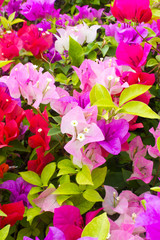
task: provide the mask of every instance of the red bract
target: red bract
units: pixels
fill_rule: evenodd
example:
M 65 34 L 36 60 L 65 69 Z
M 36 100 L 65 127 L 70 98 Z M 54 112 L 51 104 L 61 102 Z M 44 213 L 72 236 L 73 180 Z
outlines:
M 3 4 L 4 0 L 0 0 L 0 8 L 2 4 Z
M 3 174 L 8 171 L 9 167 L 8 164 L 4 163 L 0 165 L 0 178 L 3 178 Z
M 9 142 L 15 140 L 19 135 L 19 129 L 15 120 L 10 120 L 12 121 L 8 121 L 6 124 L 3 122 L 0 123 L 0 148 L 7 146 Z
M 18 128 L 20 125 L 20 124 L 24 118 L 25 116 L 25 111 L 16 103 L 15 107 L 14 107 L 13 111 L 10 111 L 12 112 L 6 114 L 6 123 L 11 120 L 15 120 L 17 124 Z M 11 101 L 14 102 L 16 101 Z
M 6 60 L 10 60 L 14 58 L 19 56 L 19 52 L 22 48 L 23 47 L 23 43 L 21 39 L 17 37 L 15 33 L 13 32 L 8 34 L 8 33 L 3 35 L 3 38 L 0 38 L 0 60 L 4 61 Z M 8 69 L 10 65 L 7 65 L 2 69 L 7 70 L 9 70 Z
M 54 160 L 54 156 L 50 153 L 49 153 L 45 155 L 44 154 L 43 150 L 40 148 L 39 147 L 36 151 L 38 156 L 36 160 L 32 160 L 28 161 L 28 169 L 29 171 L 33 171 L 40 175 L 44 167 L 49 163 Z
M 36 26 L 32 24 L 29 26 L 28 27 L 26 21 L 23 25 L 23 26 L 18 32 L 18 36 L 20 37 L 24 44 L 24 49 L 33 53 L 33 55 L 37 56 L 41 53 L 45 51 L 51 47 L 52 43 L 52 34 L 48 32 L 44 32 L 42 33 L 38 30 L 37 26 Z
M 2 207 L 0 204 L 0 209 L 8 216 L 6 217 L 0 217 L 0 228 L 3 228 L 5 225 L 10 224 L 12 227 L 18 220 L 22 220 L 23 219 L 23 215 L 25 210 L 23 203 L 23 201 L 19 201 L 21 202 L 10 203 L 8 204 L 4 204 Z
M 129 85 L 136 84 L 152 85 L 154 84 L 155 80 L 155 76 L 154 74 L 150 74 L 143 72 L 124 72 L 122 76 L 122 80 L 123 82 L 127 82 Z
M 149 0 L 130 0 L 132 1 L 126 0 L 115 0 L 113 7 L 111 7 L 111 11 L 114 17 L 123 22 L 125 18 L 126 19 L 131 20 L 134 22 L 139 22 L 137 23 L 145 22 L 145 23 L 149 21 L 151 19 L 152 15 L 151 9 L 149 7 Z
M 151 45 L 145 43 L 144 48 L 140 45 L 138 44 L 134 44 L 130 45 L 126 43 L 122 42 L 118 45 L 116 52 L 117 62 L 120 65 L 127 65 L 136 70 L 141 70 L 140 67 L 145 65 L 147 58 L 148 55 L 150 51 L 151 47 Z
M 17 103 L 11 99 L 11 97 L 7 94 L 5 92 L 1 91 L 1 87 L 0 90 L 0 121 L 2 121 L 4 116 L 5 115 L 12 112 Z

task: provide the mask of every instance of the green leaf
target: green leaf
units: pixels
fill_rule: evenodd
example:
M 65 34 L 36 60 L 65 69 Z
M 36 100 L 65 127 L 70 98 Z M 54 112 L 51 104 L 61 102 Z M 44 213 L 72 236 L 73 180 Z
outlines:
M 5 66 L 10 63 L 15 62 L 12 60 L 8 60 L 10 61 L 0 61 L 0 67 L 1 69 L 4 65 Z
M 1 240 L 5 240 L 7 237 L 10 229 L 10 225 L 8 225 L 6 226 L 0 230 L 0 238 Z
M 160 9 L 155 9 L 157 8 L 153 9 L 152 10 L 152 17 L 158 17 L 159 19 L 160 13 Z M 155 3 L 155 0 L 154 1 Z
M 82 170 L 77 173 L 76 180 L 79 185 L 93 185 L 91 174 L 91 172 L 87 165 L 83 165 Z
M 67 195 L 76 194 L 80 194 L 81 192 L 77 184 L 73 183 L 65 183 L 61 185 L 58 187 L 58 189 L 52 194 L 63 195 Z
M 10 23 L 6 18 L 1 16 L 0 19 L 2 24 L 5 29 L 9 29 L 10 27 Z
M 128 114 L 135 115 L 146 118 L 155 119 L 160 119 L 160 116 L 153 111 L 152 110 L 151 108 L 144 103 L 142 102 L 136 101 L 132 101 L 130 102 L 129 102 L 124 105 L 123 105 L 121 109 L 125 111 L 124 112 Z
M 80 209 L 80 211 L 81 215 L 85 213 L 91 209 L 95 203 L 93 202 L 91 202 L 87 200 L 81 195 L 74 195 L 70 200 L 73 202 L 74 206 L 75 206 Z
M 35 172 L 31 171 L 28 171 L 24 172 L 20 172 L 21 177 L 27 182 L 37 186 L 42 186 L 42 183 L 40 177 Z
M 16 23 L 24 22 L 24 20 L 19 18 L 15 19 L 15 20 L 11 22 L 11 25 L 18 24 Z
M 5 217 L 7 216 L 4 212 L 0 210 L 0 216 Z
M 99 193 L 95 190 L 93 189 L 88 189 L 83 193 L 83 197 L 87 200 L 91 202 L 102 202 L 103 200 Z
M 30 152 L 31 151 L 24 147 L 24 146 L 20 141 L 16 140 L 12 141 L 8 144 L 13 147 L 9 149 L 13 150 L 11 151 L 15 150 L 14 151 L 26 152 Z
M 30 208 L 28 209 L 26 214 L 27 216 L 27 221 L 31 222 L 29 223 L 31 224 L 34 218 L 42 213 L 40 213 L 41 211 L 41 209 L 37 207 L 33 207 L 35 208 Z
M 147 38 L 154 37 L 156 36 L 156 34 L 152 29 L 148 27 L 143 27 L 148 30 L 148 33 Z
M 49 136 L 57 135 L 57 134 L 61 133 L 60 127 L 58 126 L 56 125 L 58 124 L 52 124 L 52 128 L 49 130 L 48 135 Z
M 160 61 L 160 55 L 156 55 L 156 59 L 159 63 Z
M 124 89 L 121 94 L 120 97 L 119 102 L 119 106 L 121 106 L 125 103 L 131 100 L 144 93 L 147 91 L 148 91 L 149 88 L 151 88 L 151 86 L 139 84 L 135 84 L 130 86 L 129 87 Z
M 38 193 L 43 191 L 41 187 L 32 187 L 29 193 L 31 195 L 36 194 L 34 193 Z
M 15 13 L 17 12 L 13 12 L 9 17 L 8 19 L 11 23 L 15 17 Z
M 146 65 L 147 67 L 151 67 L 157 65 L 158 63 L 156 59 L 152 58 L 150 58 L 147 63 Z
M 95 104 L 99 99 L 103 99 L 104 102 L 104 100 L 109 104 L 113 104 L 113 103 L 112 99 L 107 89 L 102 85 L 97 83 L 97 84 L 94 85 L 90 93 L 90 97 L 91 105 Z
M 56 75 L 55 80 L 57 82 L 64 84 L 68 84 L 68 80 L 66 76 L 62 73 L 60 73 Z
M 157 147 L 160 153 L 160 137 L 158 137 L 157 140 Z
M 18 232 L 18 235 L 16 240 L 22 240 L 24 236 L 30 237 L 32 233 L 31 230 L 31 228 L 24 228 L 22 229 Z
M 160 192 L 160 187 L 154 187 L 150 188 L 150 190 L 158 192 Z
M 105 57 L 107 52 L 108 52 L 109 48 L 109 45 L 105 45 L 101 50 L 103 57 Z
M 102 167 L 104 168 L 97 168 L 93 169 L 92 174 L 91 173 L 93 184 L 94 184 L 93 187 L 95 189 L 102 185 L 104 182 L 106 175 L 107 171 L 107 167 Z
M 57 199 L 56 199 L 59 205 L 61 206 L 63 203 L 64 202 L 69 198 L 71 197 L 67 195 L 61 195 L 57 196 Z
M 41 180 L 43 184 L 43 186 L 48 186 L 48 183 L 50 179 L 53 175 L 55 171 L 56 167 L 56 163 L 52 162 L 52 163 L 47 164 L 44 168 L 41 174 Z
M 73 39 L 74 38 L 69 37 L 69 49 L 68 53 L 70 58 L 71 58 L 71 61 L 72 65 L 77 66 L 77 67 L 81 65 L 81 64 L 84 60 L 84 52 L 82 47 L 78 42 Z
M 73 164 L 70 159 L 65 159 L 61 160 L 58 164 L 58 168 L 60 169 L 57 175 L 58 176 L 69 174 L 75 174 L 76 172 L 75 168 Z
M 109 232 L 110 226 L 109 220 L 108 219 L 106 213 L 104 213 L 98 216 L 93 219 L 92 220 L 92 221 L 87 224 L 82 233 L 81 237 L 89 236 L 94 238 L 98 238 L 98 240 L 106 240 L 107 237 Z

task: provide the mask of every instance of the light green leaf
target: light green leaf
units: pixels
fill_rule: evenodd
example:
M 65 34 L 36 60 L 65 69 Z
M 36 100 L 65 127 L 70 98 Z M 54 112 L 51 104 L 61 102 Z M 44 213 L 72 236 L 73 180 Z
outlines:
M 136 101 L 132 101 L 130 102 L 129 102 L 124 105 L 123 105 L 121 109 L 125 111 L 124 112 L 128 114 L 135 115 L 146 118 L 155 119 L 160 119 L 160 116 L 153 111 L 152 110 L 151 108 L 144 103 L 142 102 Z
M 10 23 L 6 18 L 1 16 L 0 19 L 2 24 L 5 29 L 9 29 L 10 27 Z
M 0 212 L 0 216 L 5 217 L 7 216 L 1 209 Z
M 64 202 L 69 198 L 71 197 L 67 195 L 59 195 L 59 197 L 58 195 L 56 199 L 58 203 L 60 206 L 64 203 L 62 202 Z
M 13 12 L 9 17 L 8 19 L 11 23 L 15 17 L 15 13 L 17 12 Z
M 160 55 L 156 55 L 156 59 L 159 63 L 160 61 Z
M 70 58 L 71 58 L 71 61 L 72 65 L 77 66 L 77 67 L 80 66 L 84 59 L 84 52 L 82 47 L 78 42 L 73 39 L 74 38 L 69 37 L 69 49 L 68 53 Z
M 0 230 L 0 240 L 5 240 L 7 237 L 10 229 L 10 225 L 8 225 L 6 226 Z
M 41 174 L 41 180 L 43 184 L 43 186 L 48 186 L 48 183 L 50 179 L 53 175 L 55 171 L 56 167 L 56 163 L 52 162 L 52 163 L 47 164 L 44 168 Z
M 83 193 L 83 197 L 87 200 L 91 202 L 102 202 L 103 200 L 97 191 L 93 189 L 88 189 Z
M 107 171 L 107 167 L 102 167 L 104 168 L 97 168 L 93 169 L 92 174 L 91 173 L 93 184 L 94 184 L 93 187 L 95 189 L 102 185 L 104 182 L 106 175 Z
M 31 222 L 29 223 L 31 224 L 34 218 L 42 213 L 39 212 L 41 212 L 41 208 L 35 207 L 34 208 L 30 208 L 28 209 L 26 214 L 27 216 L 27 221 Z
M 65 160 L 61 160 L 58 164 L 58 168 L 61 170 L 59 171 L 57 176 L 59 176 L 69 174 L 75 174 L 76 172 L 73 164 L 70 159 L 63 159 Z
M 32 187 L 29 193 L 31 195 L 38 193 L 43 191 L 44 190 L 40 187 Z
M 87 165 L 83 165 L 82 170 L 77 173 L 76 180 L 79 185 L 93 185 L 91 174 L 91 172 Z
M 59 82 L 63 84 L 67 84 L 68 83 L 68 79 L 67 78 L 63 73 L 60 73 L 56 75 L 55 80 L 57 82 Z
M 113 104 L 112 98 L 111 97 L 107 89 L 102 85 L 97 83 L 97 84 L 94 85 L 90 93 L 90 97 L 91 105 L 96 104 L 94 103 L 101 99 L 103 99 L 104 102 L 104 99 L 106 103 L 107 102 L 109 104 Z
M 73 183 L 65 183 L 61 185 L 58 187 L 58 189 L 52 194 L 63 195 L 67 195 L 76 194 L 80 194 L 81 192 L 77 184 Z
M 11 25 L 18 24 L 16 23 L 24 22 L 24 20 L 19 18 L 15 19 L 15 20 L 11 22 Z
M 147 63 L 146 65 L 147 67 L 151 67 L 157 65 L 158 63 L 156 59 L 152 58 L 150 58 Z
M 21 177 L 27 182 L 37 186 L 42 186 L 42 183 L 40 177 L 35 172 L 31 171 L 28 171 L 24 172 L 20 172 Z
M 152 10 L 152 14 L 153 16 L 151 17 L 158 17 L 159 19 L 160 13 L 160 9 L 155 9 L 157 8 L 153 9 Z M 155 3 L 155 0 L 154 1 Z
M 151 89 L 151 86 L 139 84 L 135 84 L 130 86 L 129 87 L 124 89 L 121 94 L 120 97 L 119 102 L 119 106 L 121 106 L 125 103 L 133 99 L 149 90 L 150 87 Z
M 158 137 L 157 140 L 157 147 L 160 153 L 160 137 Z
M 109 220 L 108 219 L 106 213 L 104 213 L 98 216 L 93 219 L 92 220 L 92 221 L 87 224 L 82 233 L 81 237 L 89 236 L 94 238 L 98 238 L 98 240 L 106 240 L 107 237 L 109 232 L 110 226 Z
M 112 102 L 107 101 L 105 98 L 102 98 L 100 99 L 93 104 L 96 105 L 98 107 L 103 107 L 101 108 L 107 109 L 111 108 L 118 109 L 118 107 Z
M 147 38 L 154 37 L 156 36 L 156 34 L 152 29 L 148 27 L 143 27 L 148 30 L 148 33 Z
M 160 187 L 154 187 L 150 188 L 150 190 L 158 192 L 160 192 Z
M 8 64 L 14 62 L 11 60 L 7 61 L 0 61 L 0 68 L 2 68 L 2 67 L 7 65 Z

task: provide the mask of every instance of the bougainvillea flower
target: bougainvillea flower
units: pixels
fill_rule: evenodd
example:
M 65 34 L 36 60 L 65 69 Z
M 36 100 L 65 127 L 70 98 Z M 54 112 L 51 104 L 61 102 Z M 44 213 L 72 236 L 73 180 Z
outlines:
M 111 6 L 111 11 L 114 17 L 123 22 L 124 20 L 125 19 L 132 20 L 132 21 L 141 23 L 142 22 L 147 22 L 151 19 L 152 15 L 151 9 L 149 7 L 150 3 L 149 0 L 141 0 L 143 1 L 136 0 L 132 1 L 124 0 L 115 0 L 113 6 L 112 8 Z
M 38 196 L 38 197 L 32 200 L 40 209 L 41 207 L 41 211 L 46 211 L 53 212 L 54 214 L 54 209 L 59 207 L 61 206 L 57 203 L 56 199 L 56 195 L 52 194 L 56 189 L 54 188 L 49 188 L 45 190 Z
M 15 12 L 15 17 L 17 17 L 20 11 L 21 4 L 23 0 L 10 0 L 6 6 L 5 5 L 6 9 L 7 10 L 5 10 L 8 15 L 8 16 L 14 12 Z
M 102 120 L 98 121 L 98 125 L 102 131 L 104 135 L 105 138 L 104 141 L 99 141 L 99 145 L 103 148 L 108 152 L 114 155 L 118 155 L 121 151 L 121 145 L 126 142 L 130 134 L 128 133 L 129 127 L 129 126 L 128 122 L 124 119 L 121 119 L 117 120 L 112 120 L 112 122 L 108 124 L 106 124 L 105 120 Z
M 156 130 L 153 129 L 155 128 L 152 128 L 148 131 L 151 133 L 152 133 L 155 139 L 155 145 L 152 147 L 150 144 L 148 147 L 148 151 L 149 155 L 153 157 L 154 158 L 156 158 L 160 156 L 160 151 L 158 149 L 157 144 L 157 140 L 159 136 L 160 138 L 160 121 L 159 123 Z
M 11 192 L 10 199 L 11 202 L 18 202 L 22 200 L 24 205 L 25 206 L 29 207 L 30 205 L 29 200 L 28 202 L 27 196 L 33 185 L 30 184 L 26 182 L 20 177 L 15 180 L 9 180 L 4 182 L 0 185 L 0 189 L 5 189 L 10 191 Z
M 123 72 L 121 79 L 123 83 L 124 81 L 126 82 L 130 85 L 135 84 L 153 85 L 155 81 L 155 75 L 153 74 L 151 74 L 143 72 L 139 71 L 141 72 Z
M 41 53 L 50 48 L 52 44 L 52 34 L 48 32 L 43 32 L 39 31 L 37 26 L 32 24 L 29 27 L 25 21 L 22 28 L 18 30 L 18 36 L 22 41 L 24 46 L 23 46 L 25 50 L 30 51 L 34 54 L 33 55 L 37 56 Z
M 2 38 L 0 38 L 0 60 L 3 61 L 7 60 L 11 60 L 15 57 L 19 56 L 19 52 L 22 48 L 23 47 L 23 43 L 21 39 L 13 32 L 9 33 L 4 34 Z M 3 67 L 4 72 L 5 71 L 8 70 L 11 64 L 7 64 L 7 65 Z
M 38 20 L 36 19 L 42 18 L 42 19 L 46 17 L 52 16 L 54 19 L 54 17 L 58 18 L 59 16 L 60 9 L 56 10 L 54 7 L 54 4 L 55 0 L 46 0 L 48 1 L 42 0 L 28 0 L 21 5 L 21 10 L 22 8 L 21 14 L 25 16 L 28 20 L 33 21 Z
M 80 44 L 82 45 L 85 41 L 88 43 L 90 43 L 94 41 L 96 39 L 97 31 L 100 27 L 99 25 L 94 25 L 90 27 L 88 27 L 88 25 L 84 23 L 74 26 L 67 26 L 66 29 L 57 29 L 57 31 L 59 35 L 55 34 L 55 36 L 57 39 L 55 43 L 55 48 L 61 55 L 66 49 L 68 52 L 69 48 L 69 36 L 71 37 Z
M 153 166 L 153 161 L 145 159 L 144 157 L 136 157 L 135 159 L 134 157 L 133 164 L 134 171 L 133 173 L 127 181 L 139 179 L 148 184 L 152 179 L 153 178 L 152 174 Z
M 23 219 L 23 215 L 25 210 L 25 208 L 23 204 L 23 201 L 19 201 L 19 202 L 12 203 L 0 205 L 0 210 L 4 212 L 7 216 L 8 217 L 0 217 L 0 228 L 3 228 L 5 225 L 10 224 L 12 227 L 18 220 L 22 220 Z
M 0 165 L 0 178 L 3 178 L 3 174 L 8 171 L 9 167 L 8 164 L 4 163 Z
M 9 142 L 15 140 L 19 135 L 19 129 L 17 124 L 15 120 L 10 120 L 12 121 L 9 121 L 5 124 L 4 122 L 0 122 L 0 148 L 7 146 L 8 146 Z
M 49 231 L 47 235 L 44 239 L 45 240 L 66 240 L 66 239 L 63 232 L 61 230 L 56 227 L 49 227 Z M 24 236 L 23 239 L 24 240 L 34 240 L 28 237 Z M 35 240 L 39 240 L 39 239 L 37 236 Z
M 140 69 L 141 66 L 145 65 L 147 58 L 148 55 L 150 51 L 151 47 L 152 46 L 146 43 L 145 42 L 144 48 L 140 45 L 138 44 L 130 45 L 126 43 L 121 42 L 118 46 L 116 52 L 116 56 L 118 60 L 117 63 L 120 65 L 127 65 L 136 70 L 136 69 Z
M 19 63 L 12 69 L 9 77 L 5 76 L 0 78 L 0 82 L 2 82 L 6 84 L 9 90 L 11 97 L 18 98 L 22 95 L 25 100 L 26 98 L 28 105 L 33 105 L 36 109 L 40 104 L 40 103 L 44 104 L 48 104 L 52 99 L 58 98 L 58 94 L 57 94 L 55 85 L 54 84 L 55 81 L 52 75 L 48 72 L 42 73 L 43 69 L 44 68 L 40 68 L 38 72 L 36 69 L 38 67 L 32 64 L 33 63 L 28 63 L 24 65 L 20 63 Z
M 84 228 L 84 224 L 82 216 L 80 215 L 80 211 L 77 207 L 69 205 L 65 205 L 55 209 L 54 214 L 53 221 L 53 225 L 61 230 L 64 234 L 66 238 L 66 240 L 76 240 L 80 238 L 82 231 L 83 226 Z M 87 214 L 91 214 L 88 217 L 87 224 L 103 209 L 101 208 L 96 211 L 89 213 Z M 91 240 L 89 239 L 85 238 L 87 239 L 85 240 Z
M 104 137 L 100 129 L 96 124 L 97 123 L 87 123 L 83 110 L 78 106 L 71 110 L 64 116 L 62 118 L 61 127 L 61 131 L 62 133 L 66 133 L 72 135 L 72 139 L 64 146 L 65 150 L 74 156 L 79 158 L 81 155 L 81 151 L 80 149 L 85 145 L 89 143 L 94 142 L 100 141 L 104 139 Z
M 86 18 L 90 20 L 91 21 L 94 19 L 92 18 L 97 18 L 98 20 L 98 22 L 101 18 L 102 13 L 104 9 L 101 9 L 97 10 L 93 8 L 88 6 L 89 5 L 85 5 L 81 7 L 80 6 L 76 6 L 77 10 L 78 8 L 79 13 L 73 17 L 73 19 L 74 23 L 78 22 L 80 19 L 84 19 Z
M 28 163 L 28 169 L 29 171 L 33 171 L 40 175 L 43 169 L 46 165 L 54 160 L 54 156 L 50 153 L 49 153 L 45 155 L 45 153 L 43 149 L 41 148 L 37 148 L 36 151 L 37 155 L 37 159 L 33 160 L 29 160 Z
M 141 236 L 135 235 L 134 235 L 128 232 L 129 231 L 121 230 L 113 230 L 111 234 L 111 237 L 108 239 L 112 240 L 116 240 L 114 239 L 119 240 L 143 240 L 144 238 L 139 237 Z
M 106 162 L 105 158 L 102 155 L 102 150 L 98 143 L 90 143 L 87 148 L 83 152 L 82 148 L 81 151 L 82 155 L 81 158 L 73 157 L 73 163 L 78 166 L 81 167 L 83 166 L 81 165 L 87 165 L 91 171 L 99 166 L 100 166 Z
M 145 208 L 146 206 L 145 212 L 140 214 L 136 219 L 136 226 L 141 226 L 145 227 L 146 231 L 146 238 L 152 240 L 157 239 L 157 236 L 160 236 L 160 227 L 159 229 L 160 221 L 160 198 L 157 196 L 149 194 L 145 194 L 144 196 L 145 202 Z
M 145 156 L 147 152 L 147 150 L 144 145 L 142 141 L 140 136 L 136 136 L 129 144 L 129 150 L 128 152 L 131 159 L 134 160 L 134 158 L 141 157 L 145 157 Z

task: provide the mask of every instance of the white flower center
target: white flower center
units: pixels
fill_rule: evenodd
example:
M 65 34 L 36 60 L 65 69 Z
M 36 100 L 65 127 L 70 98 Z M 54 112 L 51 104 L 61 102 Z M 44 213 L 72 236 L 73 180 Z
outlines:
M 39 128 L 38 131 L 39 133 L 42 132 L 42 128 Z
M 84 128 L 84 133 L 88 133 L 89 132 L 89 128 L 85 127 L 87 128 Z
M 108 80 L 112 80 L 114 77 L 111 75 L 110 74 L 107 78 Z
M 76 127 L 78 125 L 78 121 L 74 120 L 72 120 L 71 123 L 72 126 Z
M 83 133 L 79 133 L 77 137 L 77 138 L 79 141 L 83 141 L 85 139 L 85 135 Z

